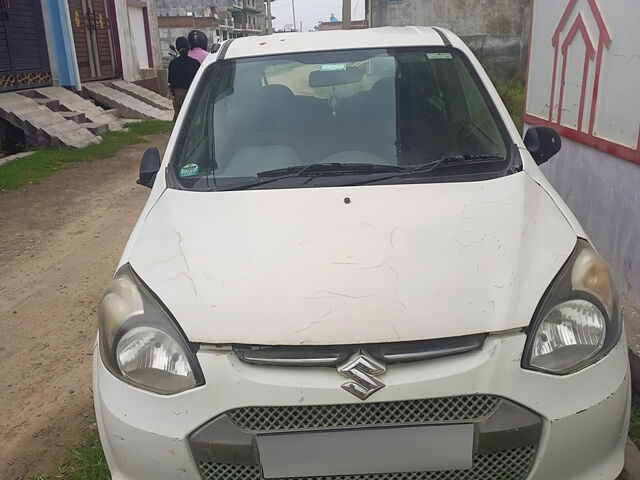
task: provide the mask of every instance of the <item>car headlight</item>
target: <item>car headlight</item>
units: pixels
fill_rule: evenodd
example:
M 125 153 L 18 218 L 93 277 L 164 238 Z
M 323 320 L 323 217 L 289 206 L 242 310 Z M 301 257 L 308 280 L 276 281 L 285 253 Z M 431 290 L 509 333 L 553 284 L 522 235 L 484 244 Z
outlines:
M 585 240 L 579 239 L 575 250 L 554 281 L 539 305 L 527 333 L 528 337 L 522 364 L 524 368 L 560 375 L 572 373 L 594 363 L 608 353 L 619 341 L 622 330 L 622 321 L 617 294 L 613 278 L 608 265 Z
M 99 335 L 100 353 L 104 364 L 113 374 L 131 385 L 160 394 L 173 394 L 204 384 L 203 376 L 195 355 L 195 350 L 186 340 L 184 336 L 166 310 L 137 276 L 130 266 L 126 264 L 118 270 L 109 288 L 102 299 L 99 312 Z

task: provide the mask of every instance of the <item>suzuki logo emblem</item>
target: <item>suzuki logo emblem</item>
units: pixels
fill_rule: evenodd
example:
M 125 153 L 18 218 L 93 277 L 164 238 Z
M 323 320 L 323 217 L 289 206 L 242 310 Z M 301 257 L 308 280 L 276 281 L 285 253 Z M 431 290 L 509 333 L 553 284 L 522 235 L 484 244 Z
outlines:
M 386 385 L 375 377 L 384 373 L 386 369 L 385 365 L 377 361 L 366 352 L 364 350 L 360 350 L 344 364 L 338 367 L 338 372 L 350 380 L 352 380 L 340 386 L 346 391 L 363 400 L 367 398 L 377 391 L 383 388 Z

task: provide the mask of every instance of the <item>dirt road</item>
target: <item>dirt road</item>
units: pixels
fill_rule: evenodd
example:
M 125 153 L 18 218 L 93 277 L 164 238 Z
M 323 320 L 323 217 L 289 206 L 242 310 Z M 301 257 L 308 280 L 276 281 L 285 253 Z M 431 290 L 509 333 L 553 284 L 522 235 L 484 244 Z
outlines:
M 112 275 L 125 242 L 150 191 L 135 184 L 140 157 L 149 144 L 131 146 L 115 158 L 78 165 L 71 169 L 62 171 L 38 185 L 0 195 L 0 480 L 26 479 L 50 469 L 66 448 L 78 441 L 92 409 L 91 384 L 91 355 L 96 332 L 96 313 L 99 300 Z M 154 145 L 164 148 L 168 136 L 156 135 L 147 138 Z

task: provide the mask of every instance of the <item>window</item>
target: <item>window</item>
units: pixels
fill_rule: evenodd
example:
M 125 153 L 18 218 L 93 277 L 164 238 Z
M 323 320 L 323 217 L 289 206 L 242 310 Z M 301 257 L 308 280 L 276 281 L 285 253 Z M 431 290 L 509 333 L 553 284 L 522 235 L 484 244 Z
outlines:
M 408 169 L 445 159 L 480 160 L 462 171 L 504 171 L 509 159 L 509 137 L 492 103 L 464 55 L 453 48 L 385 49 L 303 53 L 222 61 L 209 67 L 198 87 L 198 102 L 191 106 L 172 163 L 173 172 L 183 188 L 225 188 L 253 178 L 254 182 L 265 173 L 273 170 L 317 164 L 373 165 Z M 399 176 L 388 181 L 402 182 L 404 177 Z

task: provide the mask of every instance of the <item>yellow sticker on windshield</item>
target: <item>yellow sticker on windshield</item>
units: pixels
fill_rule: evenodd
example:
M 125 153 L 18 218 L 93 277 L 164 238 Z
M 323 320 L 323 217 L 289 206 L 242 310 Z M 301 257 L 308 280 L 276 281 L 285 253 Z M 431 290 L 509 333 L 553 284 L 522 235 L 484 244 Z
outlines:
M 441 53 L 427 53 L 427 58 L 430 60 L 451 59 L 453 58 L 451 54 L 449 53 L 439 52 Z

